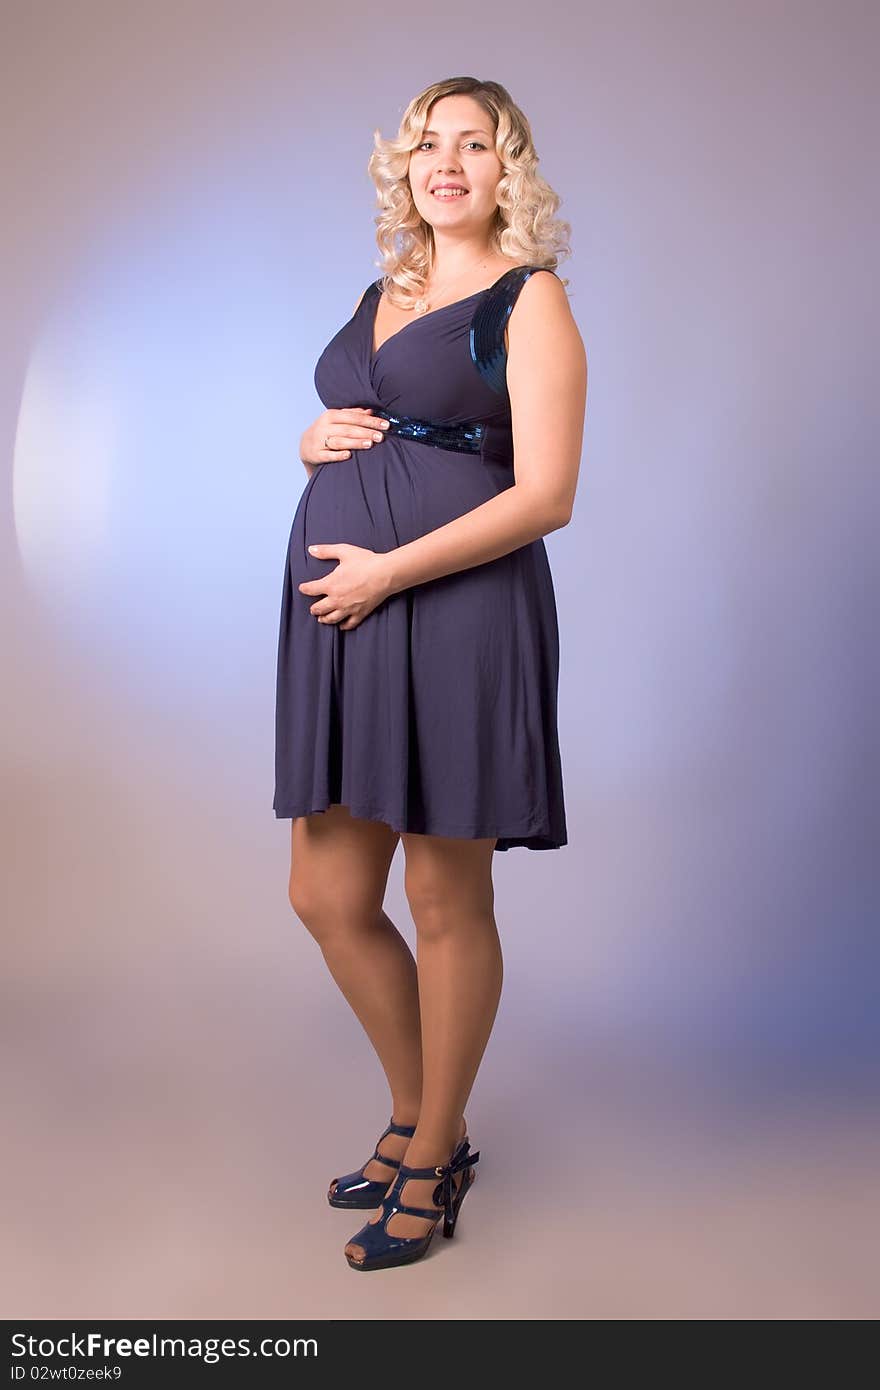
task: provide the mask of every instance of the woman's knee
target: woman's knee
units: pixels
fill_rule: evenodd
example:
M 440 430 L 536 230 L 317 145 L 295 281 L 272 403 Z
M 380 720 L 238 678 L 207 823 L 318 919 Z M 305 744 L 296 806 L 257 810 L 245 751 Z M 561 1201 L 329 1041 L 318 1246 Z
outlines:
M 491 881 L 473 877 L 464 879 L 433 871 L 422 866 L 405 874 L 405 890 L 411 914 L 421 939 L 440 939 L 462 930 L 472 932 L 482 924 L 488 929 L 494 928 L 494 896 Z
M 308 876 L 301 871 L 291 872 L 288 890 L 288 896 L 291 907 L 295 915 L 307 929 L 317 928 L 319 923 L 327 913 L 328 906 L 325 893 L 320 884 L 310 882 Z
M 295 819 L 292 823 L 291 862 L 288 896 L 295 915 L 319 941 L 334 934 L 373 927 L 381 915 L 388 875 L 398 836 L 386 826 L 352 818 L 345 807 L 334 806 L 325 814 Z
M 342 932 L 360 931 L 374 925 L 382 910 L 382 901 L 372 891 L 358 891 L 354 885 L 329 880 L 324 876 L 313 875 L 302 869 L 291 873 L 289 885 L 289 901 L 296 916 L 315 938 L 321 940 Z

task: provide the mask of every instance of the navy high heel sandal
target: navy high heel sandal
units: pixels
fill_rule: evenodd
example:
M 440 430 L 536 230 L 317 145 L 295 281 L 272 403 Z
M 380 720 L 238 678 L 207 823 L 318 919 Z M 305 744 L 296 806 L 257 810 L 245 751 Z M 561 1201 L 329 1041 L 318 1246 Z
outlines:
M 380 1154 L 379 1147 L 383 1139 L 391 1133 L 412 1139 L 416 1126 L 395 1123 L 392 1116 L 388 1126 L 380 1137 L 371 1156 L 360 1169 L 333 1180 L 328 1191 L 328 1201 L 331 1206 L 346 1209 L 372 1209 L 378 1206 L 388 1189 L 391 1178 L 372 1180 L 364 1177 L 364 1170 L 373 1158 L 393 1169 L 399 1169 L 401 1160 Z
M 346 1253 L 347 1262 L 353 1269 L 362 1271 L 391 1267 L 413 1262 L 426 1254 L 439 1222 L 443 1217 L 443 1237 L 452 1238 L 462 1203 L 475 1177 L 472 1168 L 479 1158 L 479 1151 L 470 1153 L 469 1140 L 461 1140 L 448 1164 L 418 1169 L 401 1163 L 391 1189 L 382 1200 L 382 1216 L 375 1222 L 365 1224 L 349 1242 L 358 1244 L 364 1250 L 364 1259 L 359 1261 Z M 429 1178 L 440 1177 L 432 1195 L 435 1209 L 419 1208 L 403 1204 L 401 1197 L 403 1186 L 409 1178 Z M 433 1222 L 427 1235 L 411 1238 L 390 1235 L 387 1230 L 388 1219 L 397 1212 L 423 1217 Z M 457 1191 L 453 1179 L 457 1172 L 464 1174 Z

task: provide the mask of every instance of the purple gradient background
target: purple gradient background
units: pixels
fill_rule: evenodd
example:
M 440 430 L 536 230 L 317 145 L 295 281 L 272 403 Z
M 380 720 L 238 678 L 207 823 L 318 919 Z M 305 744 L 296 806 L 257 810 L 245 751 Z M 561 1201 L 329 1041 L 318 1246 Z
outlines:
M 189 4 L 78 4 L 4 10 L 1 442 L 8 481 L 2 512 L 4 959 L 4 1317 L 635 1318 L 876 1318 L 880 1030 L 877 1007 L 876 476 L 876 151 L 869 148 L 879 17 L 871 5 L 758 4 L 446 5 L 426 18 L 410 7 Z M 368 156 L 374 127 L 392 134 L 406 101 L 427 83 L 462 72 L 501 80 L 530 117 L 544 171 L 573 226 L 572 303 L 589 355 L 590 385 L 581 485 L 571 526 L 549 538 L 561 626 L 560 720 L 571 844 L 549 855 L 515 850 L 493 865 L 506 980 L 499 1016 L 466 1114 L 482 1160 L 460 1230 L 417 1266 L 358 1282 L 341 1255 L 358 1222 L 325 1205 L 328 1179 L 364 1160 L 388 1116 L 387 1088 L 367 1041 L 287 902 L 289 823 L 272 817 L 274 662 L 284 545 L 305 477 L 295 441 L 320 408 L 310 377 L 317 355 L 376 272 Z M 80 373 L 115 413 L 102 529 L 84 527 L 88 429 L 77 452 L 34 446 L 21 410 L 63 445 L 85 391 Z M 398 850 L 386 908 L 412 941 Z M 40 393 L 25 391 L 38 360 Z

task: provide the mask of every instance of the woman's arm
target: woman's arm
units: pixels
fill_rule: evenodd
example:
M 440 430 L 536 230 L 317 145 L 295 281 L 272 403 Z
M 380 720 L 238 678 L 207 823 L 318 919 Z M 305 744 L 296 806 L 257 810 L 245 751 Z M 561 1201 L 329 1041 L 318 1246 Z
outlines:
M 521 290 L 508 321 L 507 384 L 511 403 L 514 455 L 514 485 L 449 523 L 385 554 L 390 594 L 492 560 L 566 525 L 571 518 L 582 450 L 587 386 L 586 350 L 570 309 L 564 286 L 555 275 L 532 275 Z

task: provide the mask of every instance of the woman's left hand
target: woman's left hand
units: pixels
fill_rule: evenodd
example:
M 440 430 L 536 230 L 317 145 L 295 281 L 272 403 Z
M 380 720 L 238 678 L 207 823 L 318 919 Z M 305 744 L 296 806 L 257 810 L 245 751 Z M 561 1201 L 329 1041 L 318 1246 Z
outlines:
M 338 566 L 323 577 L 298 584 L 299 591 L 306 595 L 324 595 L 311 606 L 310 611 L 321 623 L 338 623 L 342 629 L 349 630 L 356 627 L 392 592 L 387 555 L 346 543 L 309 545 L 309 554 L 320 559 L 339 558 Z

